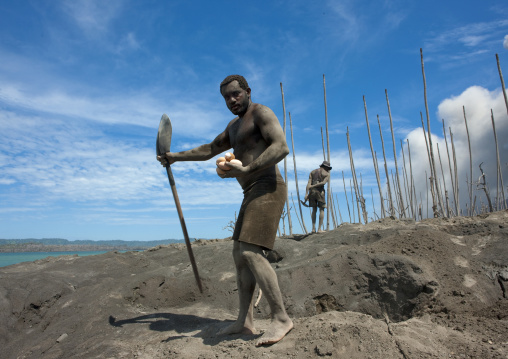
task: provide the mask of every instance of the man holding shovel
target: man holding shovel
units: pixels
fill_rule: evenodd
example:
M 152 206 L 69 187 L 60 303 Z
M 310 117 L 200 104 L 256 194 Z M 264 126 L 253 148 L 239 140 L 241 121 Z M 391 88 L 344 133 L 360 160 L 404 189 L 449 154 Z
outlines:
M 165 167 L 179 161 L 204 161 L 232 148 L 235 156 L 243 164 L 225 162 L 230 169 L 219 176 L 223 178 L 236 178 L 245 193 L 233 235 L 233 256 L 236 268 L 239 297 L 239 314 L 236 321 L 219 332 L 219 334 L 256 334 L 253 320 L 253 305 L 255 285 L 258 284 L 269 304 L 272 318 L 271 325 L 256 343 L 257 346 L 274 344 L 282 339 L 293 327 L 293 323 L 285 311 L 276 273 L 264 255 L 263 249 L 273 249 L 276 233 L 287 195 L 287 189 L 277 165 L 289 152 L 283 131 L 277 118 L 271 109 L 263 105 L 251 102 L 251 91 L 245 79 L 239 75 L 230 75 L 224 79 L 220 86 L 221 93 L 229 110 L 236 116 L 212 142 L 183 152 L 168 152 L 157 158 Z
M 306 187 L 306 194 L 303 202 L 309 201 L 309 207 L 312 207 L 311 220 L 312 218 L 312 233 L 316 232 L 316 217 L 317 207 L 320 211 L 319 216 L 318 233 L 323 232 L 321 229 L 323 225 L 324 215 L 324 210 L 326 207 L 325 184 L 329 181 L 331 167 L 329 161 L 323 161 L 319 168 L 312 171 L 309 176 L 308 183 Z

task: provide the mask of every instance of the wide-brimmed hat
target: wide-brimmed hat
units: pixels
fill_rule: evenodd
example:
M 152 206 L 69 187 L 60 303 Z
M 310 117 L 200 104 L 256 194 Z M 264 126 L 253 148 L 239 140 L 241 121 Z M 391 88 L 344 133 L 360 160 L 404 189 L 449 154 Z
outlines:
M 323 161 L 321 165 L 319 166 L 321 167 L 325 167 L 329 169 L 330 170 L 333 168 L 331 167 L 329 162 L 327 161 Z

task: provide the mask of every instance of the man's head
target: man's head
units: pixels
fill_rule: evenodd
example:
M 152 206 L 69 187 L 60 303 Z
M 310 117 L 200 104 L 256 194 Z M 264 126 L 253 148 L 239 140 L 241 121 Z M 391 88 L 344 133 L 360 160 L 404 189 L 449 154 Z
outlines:
M 242 89 L 246 90 L 249 89 L 249 86 L 246 80 L 243 76 L 239 75 L 229 75 L 221 82 L 220 87 L 220 91 L 222 94 L 222 88 L 233 81 L 237 80 L 239 85 Z
M 223 80 L 220 86 L 220 90 L 223 97 L 229 110 L 234 114 L 241 117 L 245 114 L 247 110 L 251 103 L 251 90 L 249 87 L 247 82 L 243 76 L 237 75 L 230 75 Z
M 329 171 L 333 168 L 329 165 L 331 164 L 327 161 L 323 161 L 321 165 L 319 166 L 324 169 Z

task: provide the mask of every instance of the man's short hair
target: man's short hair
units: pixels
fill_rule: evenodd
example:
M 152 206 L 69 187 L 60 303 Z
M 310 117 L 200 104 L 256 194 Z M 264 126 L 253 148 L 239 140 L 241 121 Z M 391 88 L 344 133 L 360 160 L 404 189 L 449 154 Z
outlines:
M 225 86 L 233 81 L 238 81 L 239 85 L 242 89 L 246 90 L 250 87 L 249 86 L 246 79 L 243 76 L 239 75 L 229 75 L 221 82 L 220 87 L 220 91 L 222 91 L 222 87 Z

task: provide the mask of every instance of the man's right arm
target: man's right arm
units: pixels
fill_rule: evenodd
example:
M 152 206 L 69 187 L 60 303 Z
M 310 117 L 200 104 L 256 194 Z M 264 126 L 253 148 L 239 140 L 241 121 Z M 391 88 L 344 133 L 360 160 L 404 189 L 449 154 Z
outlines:
M 306 187 L 306 191 L 304 199 L 305 202 L 308 199 L 309 191 L 311 187 L 312 181 L 312 171 L 310 175 L 309 174 L 309 179 Z
M 231 148 L 228 129 L 227 127 L 223 132 L 216 137 L 211 143 L 201 145 L 189 150 L 178 152 L 168 152 L 163 156 L 158 156 L 157 158 L 161 163 L 164 166 L 170 165 L 178 161 L 205 161 L 213 157 L 218 154 Z

